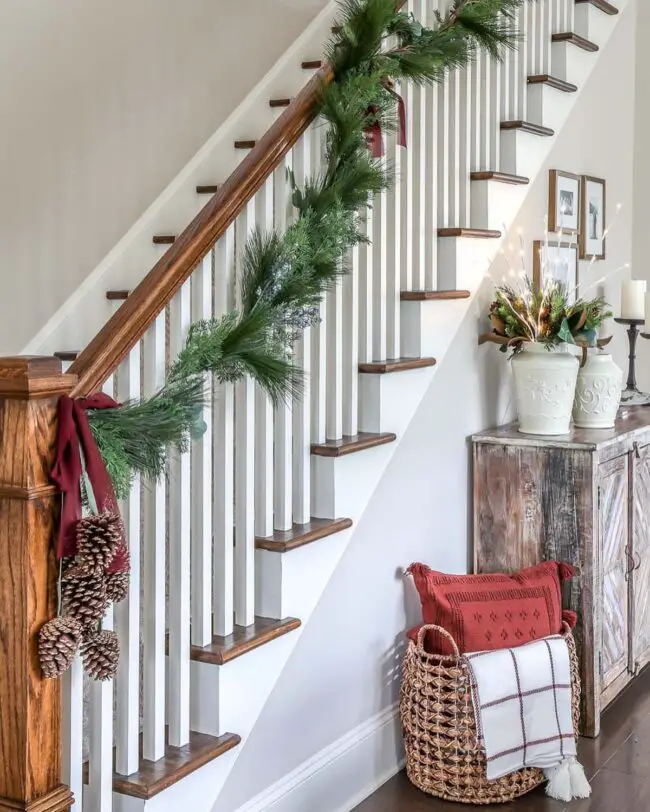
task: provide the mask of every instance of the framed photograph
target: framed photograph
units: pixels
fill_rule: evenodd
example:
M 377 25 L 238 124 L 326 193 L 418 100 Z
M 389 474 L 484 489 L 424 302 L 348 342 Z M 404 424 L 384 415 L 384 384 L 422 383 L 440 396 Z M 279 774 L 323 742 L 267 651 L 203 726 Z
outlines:
M 578 252 L 578 246 L 574 243 L 558 242 L 560 241 L 549 242 L 547 247 L 544 241 L 534 241 L 533 246 L 533 279 L 535 286 L 541 288 L 548 281 L 557 281 L 564 284 L 568 292 L 568 301 L 572 304 L 578 297 L 578 265 L 579 261 Z
M 557 170 L 550 170 L 548 228 L 550 232 L 557 232 L 561 230 L 567 234 L 579 234 L 581 222 L 581 176 Z
M 606 199 L 606 180 L 587 176 L 583 176 L 581 180 L 581 201 L 582 219 L 579 243 L 581 259 L 606 259 L 605 239 Z

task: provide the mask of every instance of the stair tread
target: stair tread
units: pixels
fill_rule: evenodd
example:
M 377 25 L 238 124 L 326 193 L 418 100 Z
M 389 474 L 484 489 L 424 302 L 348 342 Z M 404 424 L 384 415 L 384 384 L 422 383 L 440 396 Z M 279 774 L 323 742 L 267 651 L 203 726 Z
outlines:
M 281 98 L 275 99 L 270 100 L 269 104 L 271 108 L 288 107 L 291 103 L 291 98 Z
M 106 296 L 107 300 L 112 301 L 122 301 L 127 299 L 130 293 L 130 290 L 110 290 L 106 292 Z
M 552 34 L 552 42 L 567 42 L 576 46 L 586 51 L 595 52 L 599 50 L 599 46 L 587 39 L 573 32 L 565 32 L 561 33 Z
M 413 290 L 411 291 L 402 291 L 400 295 L 401 301 L 435 301 L 452 300 L 467 299 L 471 295 L 469 290 Z
M 235 149 L 250 149 L 254 148 L 256 144 L 256 140 L 236 140 L 234 144 Z
M 337 440 L 329 440 L 321 444 L 312 444 L 311 453 L 316 456 L 335 457 L 341 457 L 346 455 L 389 443 L 394 442 L 397 438 L 394 433 L 376 433 L 360 432 L 356 435 L 352 436 L 345 436 L 341 439 Z
M 470 178 L 471 181 L 492 181 L 515 185 L 526 185 L 530 183 L 530 179 L 528 177 L 497 171 L 479 171 L 471 173 Z
M 302 62 L 301 67 L 306 70 L 311 70 L 320 69 L 322 66 L 322 60 L 307 60 Z
M 502 236 L 501 231 L 488 229 L 462 228 L 438 228 L 438 237 L 444 238 L 451 237 L 480 238 L 491 238 L 489 239 L 499 238 Z
M 308 524 L 294 524 L 290 530 L 284 531 L 276 531 L 269 537 L 256 537 L 256 548 L 273 552 L 284 553 L 338 533 L 352 526 L 353 522 L 350 518 L 328 519 L 312 518 Z
M 153 243 L 157 245 L 170 245 L 174 243 L 176 239 L 176 235 L 155 235 L 153 238 Z
M 590 4 L 601 11 L 609 15 L 615 15 L 619 13 L 619 9 L 615 6 L 606 0 L 575 0 L 576 4 Z
M 436 359 L 432 357 L 411 358 L 405 357 L 400 358 L 359 364 L 359 372 L 363 373 L 378 374 L 383 374 L 402 371 L 418 369 L 434 366 L 436 363 Z
M 528 84 L 545 84 L 553 88 L 564 92 L 571 93 L 577 92 L 579 86 L 548 74 L 537 74 L 528 76 Z
M 236 626 L 234 632 L 226 637 L 215 635 L 210 645 L 204 647 L 192 646 L 190 655 L 192 660 L 217 665 L 222 665 L 235 659 L 301 626 L 301 621 L 296 618 L 287 618 L 278 620 L 260 617 L 256 617 L 254 623 L 248 627 Z
M 556 134 L 554 130 L 537 124 L 520 120 L 515 120 L 511 121 L 505 121 L 501 122 L 501 130 L 512 130 L 514 129 L 521 130 L 528 133 L 545 137 L 550 137 Z
M 208 184 L 206 185 L 197 185 L 196 190 L 197 194 L 214 194 L 218 191 L 220 187 L 216 184 L 212 185 Z
M 154 762 L 140 757 L 139 770 L 131 775 L 125 776 L 117 773 L 113 774 L 113 790 L 118 793 L 141 799 L 148 800 L 180 781 L 188 775 L 232 749 L 240 743 L 241 737 L 231 733 L 216 737 L 201 733 L 190 732 L 189 744 L 179 748 L 166 744 L 164 757 Z M 86 764 L 84 782 L 88 780 L 87 768 Z M 142 734 L 140 740 L 140 751 L 142 754 Z
M 81 351 L 58 351 L 54 353 L 55 357 L 62 361 L 75 361 Z

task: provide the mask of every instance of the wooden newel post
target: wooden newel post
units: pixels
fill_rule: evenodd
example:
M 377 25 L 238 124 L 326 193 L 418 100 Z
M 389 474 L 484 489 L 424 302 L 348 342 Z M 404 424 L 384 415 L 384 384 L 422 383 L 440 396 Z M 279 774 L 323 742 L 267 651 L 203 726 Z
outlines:
M 37 654 L 37 633 L 44 622 L 54 615 L 56 604 L 56 567 L 52 543 L 58 512 L 58 493 L 49 480 L 54 451 L 57 399 L 72 389 L 76 377 L 62 374 L 60 362 L 54 358 L 0 358 L 0 812 L 64 812 L 73 802 L 72 792 L 61 783 L 61 690 L 59 680 L 43 680 Z

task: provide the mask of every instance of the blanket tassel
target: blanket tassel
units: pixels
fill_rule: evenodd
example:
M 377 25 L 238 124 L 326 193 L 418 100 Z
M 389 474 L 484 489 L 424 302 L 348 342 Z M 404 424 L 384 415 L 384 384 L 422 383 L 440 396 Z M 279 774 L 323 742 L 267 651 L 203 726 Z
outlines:
M 549 797 L 566 802 L 570 801 L 575 798 L 588 798 L 591 794 L 591 788 L 582 766 L 575 758 L 566 759 L 557 766 L 544 770 L 548 781 L 546 793 Z

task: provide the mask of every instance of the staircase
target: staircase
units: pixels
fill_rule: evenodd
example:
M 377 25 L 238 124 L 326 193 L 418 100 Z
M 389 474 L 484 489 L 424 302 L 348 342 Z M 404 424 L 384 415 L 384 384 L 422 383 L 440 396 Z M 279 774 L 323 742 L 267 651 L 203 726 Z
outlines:
M 297 360 L 309 375 L 305 399 L 274 408 L 250 380 L 218 386 L 204 416 L 209 429 L 188 453 L 175 459 L 166 481 L 156 484 L 135 482 L 123 508 L 131 551 L 133 575 L 130 596 L 107 621 L 119 631 L 124 654 L 116 684 L 94 684 L 86 701 L 88 718 L 84 724 L 84 689 L 80 662 L 76 662 L 63 683 L 63 777 L 84 812 L 169 810 L 191 805 L 195 812 L 210 811 L 223 785 L 390 461 L 500 246 L 504 227 L 513 221 L 613 29 L 625 0 L 541 0 L 520 10 L 521 46 L 498 64 L 483 54 L 467 71 L 452 71 L 436 89 L 401 87 L 408 114 L 407 150 L 386 139 L 387 159 L 396 167 L 395 182 L 363 215 L 363 226 L 372 243 L 355 249 L 348 258 L 352 271 L 321 305 L 321 324 L 307 331 L 297 346 Z M 328 7 L 296 50 L 292 76 L 302 75 L 304 86 L 293 95 L 275 94 L 265 100 L 263 113 L 250 111 L 250 126 L 230 141 L 228 173 L 199 174 L 209 162 L 203 154 L 183 175 L 192 183 L 174 185 L 147 239 L 159 260 L 142 282 L 128 277 L 125 259 L 112 276 L 118 283 L 105 292 L 105 308 L 114 314 L 81 353 L 53 344 L 72 340 L 75 315 L 90 294 L 89 287 L 30 348 L 54 353 L 77 378 L 73 393 L 86 395 L 100 387 L 120 400 L 156 392 L 192 321 L 223 314 L 236 305 L 241 246 L 254 226 L 284 228 L 294 215 L 285 179 L 290 167 L 299 183 L 319 169 L 324 130 L 310 113 L 319 75 L 327 75 L 314 50 L 332 23 L 333 7 Z M 425 22 L 431 21 L 431 2 L 409 0 L 408 9 Z M 170 212 L 191 210 L 201 208 L 193 221 L 170 219 Z M 308 40 L 313 53 L 298 54 Z

